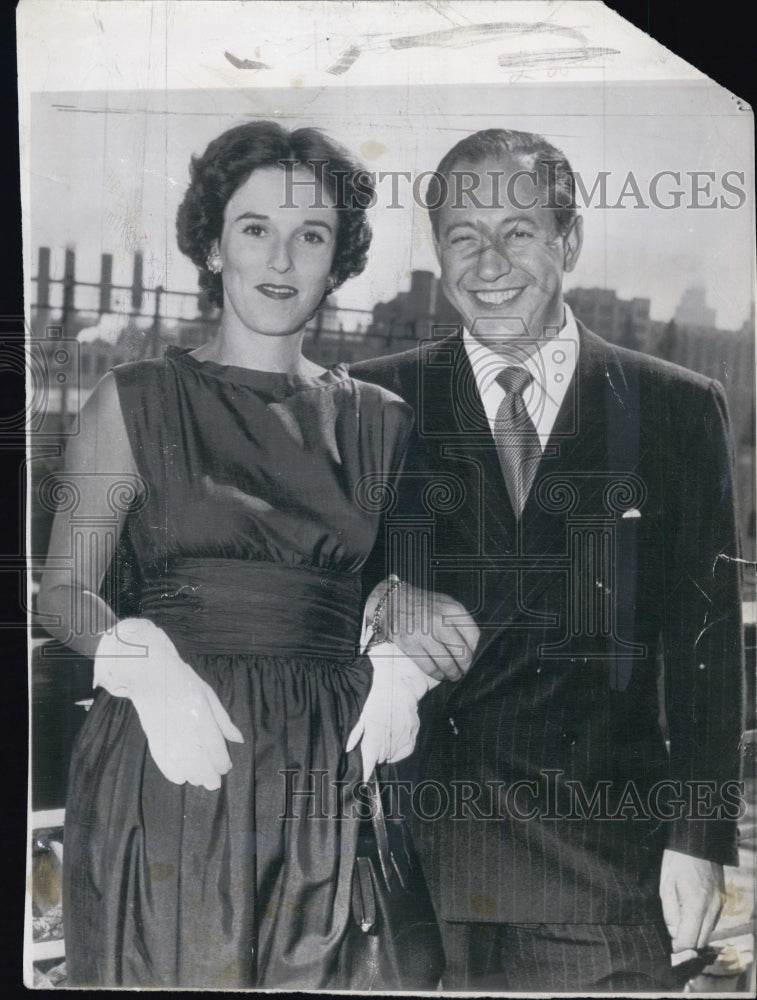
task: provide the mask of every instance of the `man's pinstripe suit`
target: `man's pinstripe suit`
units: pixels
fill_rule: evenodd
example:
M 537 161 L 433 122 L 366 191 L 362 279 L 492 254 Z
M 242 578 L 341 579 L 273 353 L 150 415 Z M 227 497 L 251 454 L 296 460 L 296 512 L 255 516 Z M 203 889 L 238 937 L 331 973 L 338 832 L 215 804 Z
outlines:
M 439 916 L 450 934 L 462 925 L 654 925 L 653 936 L 661 925 L 659 878 L 663 847 L 722 863 L 736 864 L 735 788 L 725 784 L 738 776 L 743 670 L 732 460 L 723 392 L 718 383 L 656 359 L 610 345 L 580 325 L 579 362 L 519 524 L 512 513 L 493 441 L 459 331 L 407 353 L 354 365 L 351 373 L 394 391 L 416 408 L 416 423 L 395 505 L 387 516 L 388 548 L 377 548 L 366 578 L 368 588 L 392 570 L 423 587 L 449 594 L 471 611 L 482 632 L 471 669 L 458 684 L 443 683 L 427 697 L 412 771 L 416 781 L 437 782 L 413 824 Z M 663 702 L 671 753 L 666 752 Z

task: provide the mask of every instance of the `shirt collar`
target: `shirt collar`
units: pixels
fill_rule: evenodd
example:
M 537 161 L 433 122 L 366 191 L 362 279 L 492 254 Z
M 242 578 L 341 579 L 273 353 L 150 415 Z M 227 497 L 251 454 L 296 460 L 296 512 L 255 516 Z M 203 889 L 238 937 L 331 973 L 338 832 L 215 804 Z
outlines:
M 463 341 L 489 422 L 494 420 L 499 403 L 505 392 L 495 380 L 502 369 L 514 364 L 524 367 L 533 377 L 532 387 L 525 396 L 526 405 L 539 433 L 543 446 L 545 445 L 576 368 L 579 349 L 579 335 L 575 318 L 569 306 L 564 304 L 564 324 L 556 335 L 539 341 L 535 349 L 525 356 L 508 359 L 480 343 L 465 327 L 463 331 Z
M 463 330 L 463 342 L 480 391 L 485 392 L 503 368 L 516 364 L 527 369 L 543 391 L 548 393 L 555 368 L 555 352 L 549 349 L 560 343 L 571 348 L 567 357 L 568 377 L 573 374 L 578 355 L 579 334 L 575 318 L 569 305 L 564 303 L 564 324 L 557 334 L 539 341 L 533 351 L 522 357 L 508 359 L 499 354 L 477 340 L 465 326 Z M 565 352 L 558 352 L 556 356 L 559 360 Z M 558 384 L 562 385 L 566 378 L 562 378 Z M 545 371 L 547 376 L 545 385 Z M 565 362 L 557 362 L 561 365 Z

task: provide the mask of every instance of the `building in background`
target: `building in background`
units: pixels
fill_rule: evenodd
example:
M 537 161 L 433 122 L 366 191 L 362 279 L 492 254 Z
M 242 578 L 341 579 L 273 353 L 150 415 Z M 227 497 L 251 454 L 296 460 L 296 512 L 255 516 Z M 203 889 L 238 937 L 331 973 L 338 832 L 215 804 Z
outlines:
M 650 300 L 646 298 L 634 298 L 630 300 L 619 299 L 615 290 L 599 288 L 577 288 L 566 292 L 564 297 L 577 317 L 589 328 L 611 342 L 635 350 L 649 352 L 653 337 L 654 325 L 650 318 Z
M 682 296 L 674 315 L 675 322 L 678 326 L 712 328 L 716 327 L 716 311 L 707 305 L 705 288 L 701 286 L 695 286 L 687 289 Z
M 431 272 L 423 270 L 414 270 L 411 274 L 410 290 L 400 293 L 387 303 L 377 303 L 373 310 L 371 331 L 376 334 L 389 335 L 395 340 L 412 343 L 431 338 L 439 333 L 438 326 L 456 326 L 460 318 L 442 292 L 440 280 Z

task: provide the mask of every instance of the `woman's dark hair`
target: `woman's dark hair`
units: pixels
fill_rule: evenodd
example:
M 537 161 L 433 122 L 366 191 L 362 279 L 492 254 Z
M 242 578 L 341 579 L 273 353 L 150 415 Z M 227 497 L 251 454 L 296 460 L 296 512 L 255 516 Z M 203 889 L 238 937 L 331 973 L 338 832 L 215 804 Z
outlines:
M 487 159 L 517 158 L 529 169 L 535 172 L 539 181 L 547 190 L 546 206 L 554 210 L 557 229 L 563 237 L 570 229 L 576 216 L 575 180 L 572 168 L 564 153 L 539 134 L 502 129 L 488 129 L 471 134 L 458 142 L 443 158 L 429 182 L 425 198 L 425 202 L 435 236 L 439 236 L 440 209 L 447 199 L 456 167 L 463 163 L 478 164 Z M 453 202 L 459 197 L 459 192 L 455 192 Z
M 192 157 L 190 168 L 190 183 L 177 213 L 177 239 L 180 250 L 190 258 L 200 271 L 199 283 L 213 305 L 223 306 L 222 276 L 209 271 L 206 263 L 213 242 L 221 239 L 225 207 L 236 190 L 245 182 L 254 170 L 265 167 L 280 166 L 290 171 L 296 167 L 304 167 L 312 171 L 319 185 L 335 200 L 338 220 L 335 252 L 331 270 L 331 291 L 364 270 L 372 235 L 365 211 L 376 201 L 371 175 L 344 149 L 315 128 L 301 128 L 290 132 L 272 121 L 254 121 L 228 130 L 212 141 L 202 155 Z M 314 199 L 319 197 L 319 187 L 313 184 Z

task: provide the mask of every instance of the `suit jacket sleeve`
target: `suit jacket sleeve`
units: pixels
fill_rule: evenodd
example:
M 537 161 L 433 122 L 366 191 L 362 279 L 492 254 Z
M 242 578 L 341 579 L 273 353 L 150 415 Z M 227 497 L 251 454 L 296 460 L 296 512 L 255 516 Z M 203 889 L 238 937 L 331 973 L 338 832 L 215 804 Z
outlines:
M 739 746 L 743 723 L 743 690 L 744 676 L 739 557 L 734 496 L 734 464 L 725 397 L 720 384 L 712 382 L 686 438 L 672 444 L 687 457 L 678 467 L 679 477 L 664 562 L 668 581 L 664 628 L 666 710 L 670 743 L 671 777 L 681 784 L 686 806 L 682 816 L 669 824 L 668 848 L 723 864 L 738 865 L 736 824 L 739 769 Z

